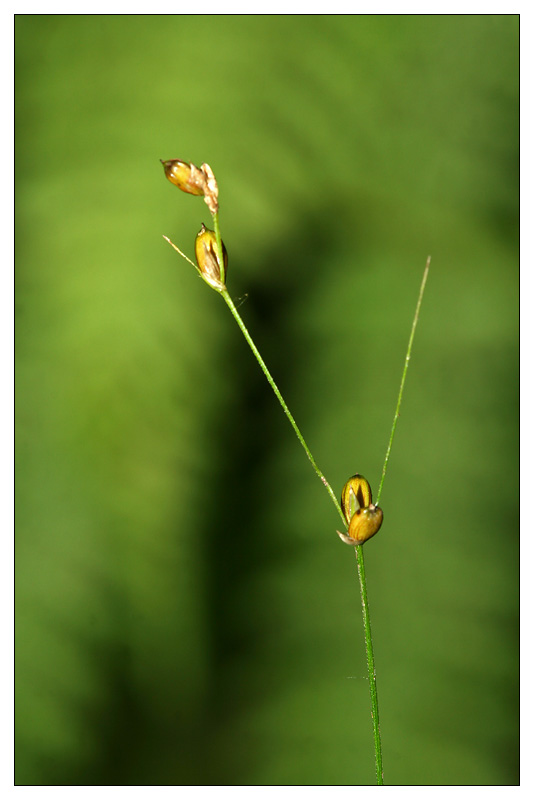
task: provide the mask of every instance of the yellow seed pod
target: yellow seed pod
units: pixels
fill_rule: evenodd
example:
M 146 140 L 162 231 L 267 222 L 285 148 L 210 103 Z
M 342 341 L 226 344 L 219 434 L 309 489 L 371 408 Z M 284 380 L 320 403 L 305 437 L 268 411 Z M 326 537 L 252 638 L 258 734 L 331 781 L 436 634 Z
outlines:
M 195 254 L 200 273 L 205 280 L 214 288 L 220 291 L 225 288 L 228 260 L 227 252 L 223 242 L 221 242 L 223 251 L 223 265 L 221 265 L 218 257 L 216 237 L 214 231 L 209 230 L 202 224 L 201 230 L 197 235 L 195 243 Z
M 206 186 L 206 177 L 203 171 L 193 164 L 175 159 L 165 161 L 161 160 L 167 179 L 172 183 L 183 191 L 198 196 L 204 195 Z
M 361 509 L 354 514 L 349 525 L 348 535 L 338 532 L 338 534 L 344 543 L 355 546 L 361 545 L 377 533 L 381 526 L 383 521 L 383 512 L 381 508 L 372 504 L 368 508 Z
M 343 512 L 349 526 L 347 535 L 337 531 L 340 538 L 347 544 L 354 546 L 362 544 L 376 534 L 382 525 L 383 517 L 383 510 L 372 503 L 372 495 L 371 488 L 367 480 L 357 473 L 348 480 L 342 490 L 341 503 Z
M 348 526 L 354 514 L 360 509 L 368 507 L 372 504 L 372 495 L 371 488 L 367 480 L 359 474 L 354 474 L 346 483 L 343 488 L 341 498 L 341 504 Z

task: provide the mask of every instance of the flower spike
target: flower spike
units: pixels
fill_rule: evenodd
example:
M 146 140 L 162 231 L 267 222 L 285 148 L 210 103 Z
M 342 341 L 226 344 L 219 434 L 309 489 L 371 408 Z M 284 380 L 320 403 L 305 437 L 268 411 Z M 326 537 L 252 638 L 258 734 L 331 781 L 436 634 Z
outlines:
M 202 224 L 201 230 L 197 235 L 195 243 L 195 255 L 200 273 L 206 282 L 216 290 L 221 291 L 225 289 L 225 285 L 228 261 L 227 250 L 221 241 L 223 252 L 223 264 L 221 264 L 218 256 L 216 236 L 214 231 L 208 229 Z
M 173 159 L 165 161 L 161 160 L 167 179 L 172 183 L 183 191 L 198 196 L 203 196 L 206 203 L 212 215 L 218 212 L 218 185 L 211 167 L 204 162 L 200 169 L 192 163 L 176 159 Z
M 383 510 L 372 503 L 372 495 L 371 488 L 367 480 L 359 474 L 355 474 L 348 480 L 343 488 L 341 498 L 341 505 L 348 527 L 348 535 L 337 531 L 341 540 L 347 544 L 354 546 L 362 544 L 377 533 L 383 523 Z

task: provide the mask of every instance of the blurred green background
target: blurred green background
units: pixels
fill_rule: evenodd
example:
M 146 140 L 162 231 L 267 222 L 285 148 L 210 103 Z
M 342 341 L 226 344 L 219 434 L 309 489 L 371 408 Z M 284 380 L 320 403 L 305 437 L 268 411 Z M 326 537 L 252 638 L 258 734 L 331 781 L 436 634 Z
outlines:
M 319 464 L 336 491 L 356 471 L 378 486 L 418 289 L 427 254 L 433 261 L 382 502 L 384 527 L 365 549 L 379 694 L 386 784 L 514 784 L 518 782 L 518 313 L 518 16 L 291 16 L 17 16 L 16 20 L 16 353 L 17 379 L 16 688 L 16 779 L 19 784 L 162 785 L 373 784 L 374 762 L 363 634 L 354 553 L 336 537 L 337 515 L 223 302 L 161 238 L 164 233 L 192 256 L 194 236 L 210 214 L 201 199 L 185 195 L 165 180 L 159 158 L 210 163 L 219 181 L 222 234 L 229 252 L 229 287 Z

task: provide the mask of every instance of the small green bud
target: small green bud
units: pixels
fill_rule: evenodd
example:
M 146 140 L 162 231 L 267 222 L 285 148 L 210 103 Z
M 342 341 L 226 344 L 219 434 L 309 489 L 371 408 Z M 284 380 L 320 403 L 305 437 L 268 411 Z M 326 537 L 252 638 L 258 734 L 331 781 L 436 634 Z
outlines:
M 383 523 L 383 510 L 372 503 L 372 495 L 371 488 L 367 480 L 357 473 L 347 481 L 343 488 L 341 498 L 341 506 L 348 525 L 348 535 L 337 531 L 340 538 L 346 543 L 353 546 L 362 544 L 377 533 Z
M 221 265 L 218 257 L 216 236 L 214 231 L 207 229 L 203 223 L 201 229 L 197 236 L 195 242 L 195 255 L 199 270 L 203 278 L 214 288 L 220 291 L 226 288 L 225 283 L 227 270 L 228 260 L 227 252 L 223 242 L 221 242 L 223 251 L 223 265 Z

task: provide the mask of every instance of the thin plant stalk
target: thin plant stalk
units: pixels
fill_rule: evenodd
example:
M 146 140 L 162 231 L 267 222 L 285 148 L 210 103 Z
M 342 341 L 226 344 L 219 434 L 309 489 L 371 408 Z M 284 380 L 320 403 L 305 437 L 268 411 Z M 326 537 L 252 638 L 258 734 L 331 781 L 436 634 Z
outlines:
M 367 592 L 363 549 L 363 545 L 357 545 L 355 551 L 359 580 L 366 648 L 369 684 L 375 753 L 375 761 L 377 785 L 383 785 L 383 774 L 381 736 L 380 730 L 376 676 Z M 430 255 L 427 260 L 421 283 L 407 349 L 396 408 L 376 500 L 378 506 L 388 465 L 393 440 L 399 415 L 410 358 L 418 319 L 431 261 Z
M 355 551 L 360 589 L 365 640 L 374 742 L 376 778 L 377 785 L 383 785 L 383 772 L 381 738 L 379 722 L 377 686 L 365 572 L 363 549 L 362 545 L 355 545 Z M 218 289 L 234 318 L 288 419 L 316 474 L 320 478 L 346 527 L 347 523 L 339 502 L 332 488 L 317 464 L 303 436 L 280 391 L 256 346 L 225 286 Z M 427 261 L 420 289 L 403 370 L 397 404 L 376 501 L 378 506 L 388 465 L 393 440 L 399 415 L 407 372 L 417 323 L 430 264 L 430 256 Z M 223 252 L 218 213 L 212 213 L 219 263 L 223 264 Z M 197 266 L 175 245 L 168 238 L 164 237 L 178 253 L 198 270 Z
M 343 522 L 346 527 L 346 521 L 340 505 L 334 492 L 323 473 L 319 468 L 304 438 L 279 389 L 266 365 L 234 303 L 227 290 L 223 288 L 218 290 L 223 297 L 229 309 L 237 323 L 242 333 L 280 404 L 317 475 L 327 490 Z M 220 236 L 218 220 L 218 213 L 213 215 L 218 252 L 222 254 L 222 246 Z M 166 236 L 162 237 L 189 263 L 199 272 L 198 267 Z
M 366 650 L 371 708 L 375 756 L 375 768 L 377 785 L 383 785 L 383 773 L 382 754 L 381 735 L 379 721 L 378 697 L 370 619 L 370 615 L 368 602 L 363 549 L 363 545 L 356 545 L 355 551 L 359 581 Z
M 363 545 L 357 545 L 355 549 L 360 589 L 366 651 L 373 731 L 375 758 L 375 765 L 377 785 L 383 785 L 383 774 L 381 737 L 379 723 L 378 699 L 376 677 L 370 620 L 363 551 Z M 330 485 L 318 466 L 275 382 L 227 291 L 223 289 L 221 293 L 268 381 L 308 457 L 316 473 L 325 486 L 345 525 L 346 520 L 340 505 Z
M 376 503 L 378 506 L 380 498 L 387 469 L 393 441 L 399 416 L 406 378 L 418 319 L 430 266 L 431 258 L 432 257 L 428 256 L 421 283 L 410 335 L 404 363 L 397 403 L 386 453 L 380 482 L 377 494 Z
M 332 488 L 317 464 L 303 436 L 280 391 L 257 348 L 251 336 L 233 302 L 227 290 L 223 290 L 221 293 L 260 366 L 267 380 L 278 400 L 306 454 L 311 463 L 313 468 L 327 490 L 343 521 L 345 524 L 345 518 L 338 500 Z

